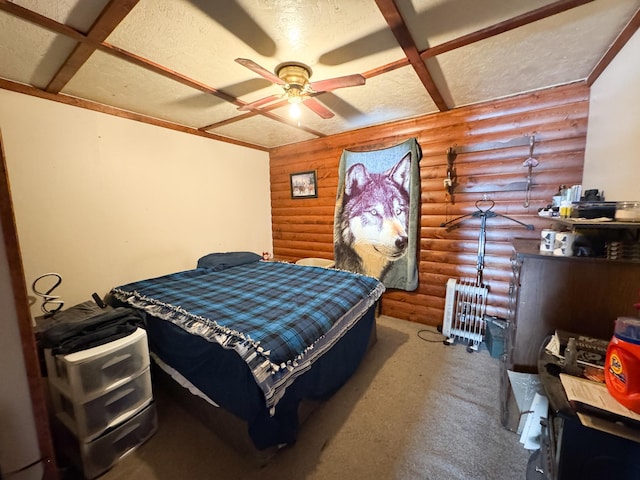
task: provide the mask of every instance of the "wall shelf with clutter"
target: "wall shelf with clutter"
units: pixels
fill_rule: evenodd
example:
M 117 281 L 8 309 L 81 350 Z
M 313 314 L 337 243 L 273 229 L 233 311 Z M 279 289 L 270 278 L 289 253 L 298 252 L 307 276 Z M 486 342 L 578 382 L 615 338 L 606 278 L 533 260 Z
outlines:
M 609 229 L 640 229 L 640 222 L 631 222 L 612 220 L 593 219 L 575 218 L 549 217 L 552 220 L 566 227 L 573 229 L 593 228 L 602 229 L 600 228 Z
M 581 186 L 567 187 L 561 184 L 558 195 L 553 198 L 553 206 L 562 205 L 558 208 L 548 208 L 538 212 L 539 216 L 546 216 L 552 223 L 552 228 L 541 231 L 540 253 L 567 256 L 602 258 L 609 260 L 640 262 L 640 201 L 604 201 L 603 195 L 597 190 L 586 190 L 585 196 L 576 201 L 577 192 L 581 190 Z M 574 187 L 578 187 L 575 196 L 572 191 Z M 558 234 L 562 241 L 558 242 Z
M 619 261 L 640 262 L 640 222 L 632 222 L 612 220 L 570 218 L 557 218 L 550 218 L 559 225 L 559 229 L 569 230 L 574 237 L 573 256 L 592 257 L 602 258 L 608 260 Z

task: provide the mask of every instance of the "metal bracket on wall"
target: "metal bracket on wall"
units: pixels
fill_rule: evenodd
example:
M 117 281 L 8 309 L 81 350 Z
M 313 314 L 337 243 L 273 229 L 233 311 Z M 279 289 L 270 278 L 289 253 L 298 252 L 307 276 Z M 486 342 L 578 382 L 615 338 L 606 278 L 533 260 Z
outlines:
M 529 139 L 529 143 L 530 147 L 529 152 L 529 157 L 523 162 L 523 166 L 528 168 L 527 183 L 525 198 L 523 205 L 526 208 L 528 208 L 530 204 L 530 192 L 533 184 L 532 179 L 532 168 L 538 166 L 539 164 L 538 160 L 533 157 L 533 152 L 535 141 L 535 137 L 533 134 Z
M 456 172 L 454 166 L 454 162 L 457 154 L 454 148 L 450 147 L 447 151 L 447 176 L 444 181 L 444 186 L 447 199 L 453 204 L 455 203 L 454 198 L 454 192 L 456 185 Z

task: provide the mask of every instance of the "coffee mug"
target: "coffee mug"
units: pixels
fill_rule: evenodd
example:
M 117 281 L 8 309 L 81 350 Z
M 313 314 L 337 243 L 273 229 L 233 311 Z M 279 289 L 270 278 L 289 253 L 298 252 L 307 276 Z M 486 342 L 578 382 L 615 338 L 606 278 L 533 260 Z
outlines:
M 554 251 L 556 238 L 556 232 L 553 230 L 546 229 L 541 231 L 541 236 L 540 251 L 543 252 L 551 253 Z
M 555 245 L 553 250 L 553 254 L 557 256 L 573 256 L 573 244 L 575 240 L 575 234 L 567 232 L 560 232 L 555 234 Z

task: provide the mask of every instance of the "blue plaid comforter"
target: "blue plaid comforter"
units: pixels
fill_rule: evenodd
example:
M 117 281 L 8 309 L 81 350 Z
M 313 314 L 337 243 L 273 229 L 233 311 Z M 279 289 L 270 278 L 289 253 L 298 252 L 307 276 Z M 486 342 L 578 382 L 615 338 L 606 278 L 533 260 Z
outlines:
M 159 318 L 170 321 L 189 332 L 236 351 L 250 367 L 256 381 L 264 393 L 267 406 L 272 410 L 293 380 L 309 368 L 315 359 L 334 344 L 368 309 L 383 293 L 384 287 L 377 279 L 344 271 L 274 262 L 259 261 L 236 266 L 220 271 L 204 268 L 199 268 L 123 285 L 112 290 L 112 295 L 119 300 Z

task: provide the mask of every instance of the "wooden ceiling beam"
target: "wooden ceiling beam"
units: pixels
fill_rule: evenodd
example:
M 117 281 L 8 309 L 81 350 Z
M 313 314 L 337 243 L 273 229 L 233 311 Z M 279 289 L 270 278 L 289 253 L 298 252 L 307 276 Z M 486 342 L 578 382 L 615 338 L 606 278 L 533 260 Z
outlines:
M 263 107 L 252 109 L 251 111 L 211 124 L 198 128 L 202 131 L 207 131 L 211 130 L 259 115 L 265 116 L 272 119 L 289 125 L 318 137 L 319 138 L 323 138 L 328 135 L 310 128 L 299 125 L 295 122 L 271 113 L 275 109 L 283 107 L 290 103 L 286 100 L 282 100 Z
M 183 84 L 187 86 L 215 96 L 238 107 L 244 106 L 248 103 L 242 101 L 237 98 L 226 93 L 197 81 L 149 60 L 110 44 L 102 42 L 101 46 L 115 56 Z M 260 109 L 252 109 L 250 114 L 240 115 L 229 120 L 224 124 L 233 123 L 248 116 L 258 115 L 262 115 L 271 119 L 319 137 L 323 137 L 327 135 L 317 131 L 297 124 L 297 123 L 269 112 L 273 108 L 262 108 Z M 222 125 L 219 124 L 213 124 L 208 126 L 199 128 L 200 131 L 206 131 Z
M 61 34 L 77 41 L 82 42 L 87 41 L 86 35 L 68 26 L 23 7 L 6 0 L 0 0 L 0 10 L 1 10 L 23 20 L 44 28 L 55 33 Z
M 167 68 L 103 41 L 98 41 L 72 28 L 22 7 L 16 5 L 6 0 L 0 0 L 0 9 L 17 17 L 53 32 L 61 34 L 84 44 L 92 45 L 97 49 L 139 66 L 147 69 L 188 86 L 213 95 L 239 106 L 245 105 L 245 103 L 212 87 L 207 86 Z
M 192 88 L 214 96 L 239 107 L 247 104 L 231 95 L 190 78 L 170 69 L 108 43 L 104 41 L 140 0 L 111 0 L 86 35 L 70 27 L 7 0 L 0 0 L 0 9 L 16 17 L 77 41 L 78 45 L 48 85 L 46 91 L 52 94 L 59 93 L 95 50 L 100 50 Z M 500 34 L 588 3 L 594 0 L 561 0 L 518 16 L 427 49 L 419 51 L 394 1 L 390 0 L 376 0 L 377 5 L 406 55 L 401 59 L 375 68 L 361 74 L 367 79 L 410 65 L 412 66 L 439 109 L 443 111 L 448 109 L 424 61 L 429 58 Z M 640 26 L 640 8 L 588 77 L 587 84 L 591 85 Z M 220 122 L 198 128 L 202 132 L 257 115 L 262 115 L 320 137 L 326 136 L 320 132 L 305 128 L 269 112 L 283 105 L 279 102 L 268 107 L 254 110 Z M 68 98 L 60 100 L 66 103 Z
M 445 111 L 449 109 L 431 75 L 424 61 L 421 57 L 420 53 L 403 18 L 394 1 L 395 0 L 376 0 L 377 5 L 382 14 L 412 67 L 423 84 L 434 102 L 440 111 Z
M 102 42 L 101 46 L 104 51 L 109 53 L 116 57 L 145 69 L 153 72 L 177 82 L 205 93 L 210 94 L 239 107 L 245 105 L 245 103 L 230 95 L 215 88 L 193 79 L 161 65 L 144 58 L 108 43 Z
M 436 46 L 428 48 L 420 52 L 420 56 L 424 59 L 436 56 L 456 49 L 477 42 L 554 15 L 591 2 L 595 0 L 561 0 L 559 1 L 493 25 L 462 36 Z M 381 66 L 363 73 L 362 75 L 368 79 L 403 67 L 409 64 L 407 57 L 394 62 Z
M 409 65 L 409 61 L 406 57 L 391 63 L 389 63 L 362 73 L 363 76 L 367 79 L 401 68 Z
M 64 87 L 97 49 L 99 44 L 105 40 L 130 12 L 135 7 L 139 0 L 111 0 L 101 13 L 89 30 L 86 36 L 87 41 L 80 41 L 46 87 L 47 92 L 56 93 L 61 91 Z
M 561 0 L 556 2 L 504 21 L 462 36 L 423 51 L 420 54 L 423 59 L 429 58 L 497 35 L 552 16 L 593 1 L 595 0 Z
M 594 0 L 561 0 L 559 1 L 524 14 L 457 38 L 439 45 L 420 52 L 420 56 L 424 59 L 479 41 L 562 12 L 593 1 Z M 409 58 L 406 57 L 362 73 L 363 77 L 369 79 L 406 66 L 410 64 Z M 257 115 L 258 111 L 254 110 L 250 112 L 199 128 L 204 131 L 221 127 Z M 281 102 L 262 109 L 267 111 L 285 105 Z
M 49 30 L 69 37 L 79 42 L 79 44 L 65 62 L 63 66 L 54 77 L 45 91 L 54 95 L 58 94 L 66 84 L 95 50 L 100 50 L 187 86 L 217 97 L 238 107 L 246 105 L 246 103 L 226 93 L 197 81 L 161 65 L 108 43 L 104 40 L 131 10 L 139 0 L 112 0 L 105 8 L 87 35 L 65 25 L 5 0 L 0 0 L 0 9 L 17 17 Z M 256 113 L 319 137 L 327 136 L 322 133 L 309 128 L 303 127 L 294 122 L 271 113 L 267 109 L 254 111 Z M 57 100 L 67 104 L 68 97 L 64 96 Z M 205 133 L 206 127 L 196 130 Z
M 591 86 L 624 46 L 640 27 L 640 8 L 639 8 L 628 23 L 621 32 L 610 47 L 605 53 L 589 75 L 586 80 L 587 85 Z
M 202 131 L 196 128 L 174 123 L 156 118 L 87 100 L 58 93 L 50 93 L 35 87 L 0 78 L 0 89 L 11 91 L 64 104 L 140 122 L 176 131 L 190 134 L 263 151 L 269 151 L 269 148 L 255 144 L 208 132 Z
M 244 106 L 247 104 L 234 97 L 214 88 L 197 81 L 149 60 L 143 58 L 107 43 L 103 41 L 102 46 L 117 57 L 130 62 L 190 87 L 215 96 L 238 107 Z M 269 111 L 280 106 L 280 104 L 271 108 L 252 109 L 249 113 L 237 116 L 222 122 L 198 128 L 201 131 L 205 131 L 238 121 L 251 116 L 262 115 L 271 119 L 319 137 L 325 137 L 325 134 L 309 128 L 299 125 L 295 122 L 271 113 Z

